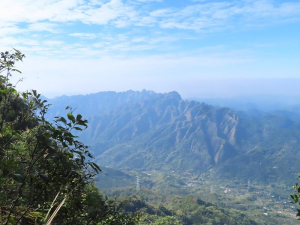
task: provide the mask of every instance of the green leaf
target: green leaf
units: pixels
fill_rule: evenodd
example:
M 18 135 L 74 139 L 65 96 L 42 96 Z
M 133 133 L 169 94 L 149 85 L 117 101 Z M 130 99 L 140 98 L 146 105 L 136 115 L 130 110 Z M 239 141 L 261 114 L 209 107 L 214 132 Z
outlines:
M 80 125 L 87 127 L 87 123 L 86 125 L 87 121 L 88 120 L 83 120 L 85 121 L 82 120 L 80 121 L 78 121 L 77 124 Z
M 72 113 L 68 113 L 67 115 L 69 120 L 71 120 L 74 124 L 75 122 L 75 118 Z
M 15 180 L 23 184 L 25 183 L 25 180 L 21 174 L 13 174 L 13 176 L 12 176 L 14 180 Z
M 90 162 L 89 164 L 94 170 L 94 171 L 98 173 L 102 171 L 101 169 L 96 163 Z
M 58 121 L 60 121 L 66 124 L 67 122 L 65 118 L 64 117 L 60 117 Z
M 0 156 L 5 156 L 5 151 L 2 149 L 0 149 Z
M 19 70 L 17 69 L 12 69 L 12 71 L 15 71 L 19 73 L 23 73 Z
M 81 121 L 82 117 L 82 115 L 78 114 L 76 117 L 76 121 L 79 122 L 77 121 Z
M 14 217 L 10 217 L 9 220 L 9 224 L 15 225 L 16 223 L 15 218 Z
M 33 217 L 43 217 L 43 214 L 40 212 L 30 212 L 29 211 L 28 216 Z
M 48 176 L 44 174 L 39 174 L 40 178 L 45 182 L 49 182 L 50 180 Z
M 9 170 L 8 170 L 4 168 L 3 171 L 3 176 L 5 177 L 9 174 Z

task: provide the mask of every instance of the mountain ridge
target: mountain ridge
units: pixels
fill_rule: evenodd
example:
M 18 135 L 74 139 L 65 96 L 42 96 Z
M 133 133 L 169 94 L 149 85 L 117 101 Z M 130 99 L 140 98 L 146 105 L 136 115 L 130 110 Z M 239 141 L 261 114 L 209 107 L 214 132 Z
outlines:
M 226 107 L 216 107 L 195 101 L 183 100 L 177 92 L 159 94 L 149 91 L 135 92 L 130 91 L 119 93 L 109 93 L 112 98 L 106 93 L 98 94 L 102 99 L 85 101 L 86 109 L 93 110 L 88 113 L 89 127 L 81 135 L 81 140 L 90 145 L 100 166 L 107 166 L 119 169 L 130 170 L 157 170 L 192 171 L 200 174 L 213 168 L 220 174 L 230 174 L 225 177 L 239 177 L 234 169 L 235 165 L 252 179 L 257 179 L 250 175 L 251 169 L 240 163 L 238 159 L 249 164 L 251 158 L 255 159 L 259 158 L 270 167 L 261 172 L 267 176 L 258 176 L 257 181 L 264 177 L 269 182 L 267 177 L 270 176 L 272 163 L 267 157 L 280 162 L 276 164 L 287 166 L 283 159 L 296 163 L 294 156 L 298 155 L 300 131 L 300 127 L 298 123 L 283 115 L 265 114 L 250 116 L 246 113 L 238 112 Z M 280 151 L 288 145 L 290 150 L 289 154 L 279 157 Z M 286 179 L 291 178 L 293 169 L 285 169 Z M 98 102 L 110 102 L 109 106 L 94 105 Z M 296 173 L 300 168 L 295 165 Z M 54 101 L 54 107 L 59 108 Z M 115 99 L 120 99 L 116 104 Z M 265 156 L 263 152 L 269 152 Z M 108 109 L 102 111 L 99 109 Z M 232 162 L 231 166 L 228 162 Z

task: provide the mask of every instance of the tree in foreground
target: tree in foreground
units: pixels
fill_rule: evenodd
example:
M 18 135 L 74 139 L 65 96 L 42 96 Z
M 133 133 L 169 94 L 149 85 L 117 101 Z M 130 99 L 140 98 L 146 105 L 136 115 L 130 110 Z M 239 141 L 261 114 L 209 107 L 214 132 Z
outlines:
M 98 165 L 92 162 L 92 156 L 87 146 L 80 142 L 72 132 L 76 130 L 81 131 L 87 127 L 87 120 L 83 119 L 81 115 L 74 115 L 72 110 L 67 106 L 67 117 L 56 117 L 53 123 L 46 120 L 45 115 L 49 106 L 46 100 L 42 100 L 40 95 L 34 90 L 23 93 L 18 92 L 10 80 L 13 72 L 21 72 L 15 68 L 15 62 L 22 61 L 25 56 L 15 48 L 13 52 L 1 52 L 0 59 L 0 187 L 0 224 L 135 224 L 139 217 L 120 213 L 118 210 L 120 206 L 117 202 L 108 200 L 93 186 L 92 179 L 95 174 L 101 171 Z
M 298 205 L 299 207 L 300 203 L 300 187 L 298 183 L 296 183 L 293 187 L 295 191 L 296 192 L 292 195 L 291 196 L 291 197 L 293 201 L 290 203 Z M 296 216 L 299 221 L 300 219 L 300 209 L 297 209 L 297 213 Z M 298 178 L 300 181 L 300 174 L 299 172 Z

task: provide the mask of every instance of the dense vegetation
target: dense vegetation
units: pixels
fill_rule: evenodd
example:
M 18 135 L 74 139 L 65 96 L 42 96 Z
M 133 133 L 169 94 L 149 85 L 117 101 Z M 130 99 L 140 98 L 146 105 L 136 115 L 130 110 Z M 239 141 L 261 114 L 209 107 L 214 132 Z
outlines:
M 219 108 L 193 101 L 183 101 L 177 92 L 162 94 L 146 91 L 138 92 L 130 91 L 122 93 L 106 92 L 85 96 L 63 97 L 48 101 L 34 90 L 23 93 L 18 92 L 15 85 L 11 84 L 10 78 L 13 72 L 20 72 L 15 67 L 15 63 L 23 60 L 24 56 L 20 51 L 1 53 L 0 64 L 0 132 L 0 224 L 7 224 L 186 224 L 294 224 L 290 219 L 295 210 L 286 205 L 288 195 L 286 191 L 291 185 L 298 167 L 300 127 L 297 122 L 285 116 L 268 114 L 251 116 L 235 112 L 228 108 Z M 69 104 L 77 108 L 79 113 L 86 113 L 90 122 L 88 129 L 86 120 L 69 107 L 64 107 Z M 292 197 L 295 203 L 299 203 L 299 186 L 295 184 L 296 193 Z M 139 176 L 142 188 L 139 192 L 135 189 L 136 176 Z M 97 174 L 101 171 L 91 153 L 97 156 L 96 161 L 103 166 L 103 173 Z M 109 198 L 100 192 L 98 187 L 106 194 L 114 198 Z M 83 142 L 93 146 L 88 148 Z
M 92 156 L 85 145 L 71 132 L 75 130 L 80 131 L 87 127 L 87 120 L 83 119 L 81 115 L 73 115 L 73 111 L 68 107 L 67 118 L 57 116 L 52 124 L 44 118 L 49 106 L 45 100 L 41 100 L 40 95 L 35 91 L 18 93 L 15 86 L 9 82 L 13 72 L 20 72 L 15 67 L 15 63 L 22 60 L 25 56 L 15 49 L 14 52 L 1 52 L 0 65 L 0 118 L 0 224 L 7 224 L 134 224 L 136 218 L 119 212 L 120 206 L 118 202 L 107 200 L 92 183 L 92 179 L 96 173 L 100 172 L 99 166 L 91 161 Z
M 207 202 L 203 201 L 198 197 L 193 195 L 183 196 L 177 196 L 167 197 L 162 204 L 162 202 L 157 202 L 157 204 L 148 199 L 146 200 L 147 196 L 139 197 L 135 196 L 129 198 L 129 203 L 124 208 L 126 211 L 133 212 L 137 210 L 141 211 L 145 216 L 142 221 L 142 224 L 180 225 L 190 225 L 194 224 L 213 225 L 231 224 L 234 225 L 254 225 L 258 224 L 247 216 L 239 211 L 231 209 L 226 209 Z M 154 195 L 150 191 L 147 195 Z M 144 194 L 148 190 L 143 190 Z
M 164 216 L 164 213 L 159 212 L 160 206 L 165 206 L 178 220 L 182 219 L 180 215 L 173 211 L 175 205 L 181 203 L 173 199 L 193 196 L 199 198 L 207 205 L 215 206 L 208 218 L 212 220 L 217 217 L 224 219 L 224 215 L 218 215 L 218 210 L 224 211 L 227 216 L 235 219 L 240 218 L 244 214 L 245 219 L 254 221 L 258 224 L 272 225 L 277 224 L 293 225 L 297 223 L 295 220 L 295 210 L 294 205 L 289 204 L 290 200 L 291 186 L 287 188 L 277 183 L 273 183 L 269 185 L 249 182 L 240 182 L 237 180 L 226 181 L 218 179 L 212 179 L 207 172 L 203 174 L 199 177 L 199 174 L 177 173 L 171 171 L 168 173 L 157 171 L 150 171 L 146 173 L 133 171 L 126 174 L 124 172 L 113 170 L 110 168 L 103 168 L 104 173 L 101 173 L 96 184 L 101 190 L 109 196 L 119 196 L 120 199 L 128 197 L 125 196 L 136 196 L 141 200 L 153 207 L 157 215 Z M 139 175 L 141 190 L 136 193 L 136 175 Z M 191 217 L 191 211 L 186 210 L 187 217 Z M 207 207 L 204 207 L 202 213 L 206 214 Z M 144 212 L 149 213 L 149 211 L 141 209 Z M 195 220 L 190 224 L 197 224 Z M 190 207 L 194 204 L 191 200 Z M 234 224 L 233 222 L 228 224 Z

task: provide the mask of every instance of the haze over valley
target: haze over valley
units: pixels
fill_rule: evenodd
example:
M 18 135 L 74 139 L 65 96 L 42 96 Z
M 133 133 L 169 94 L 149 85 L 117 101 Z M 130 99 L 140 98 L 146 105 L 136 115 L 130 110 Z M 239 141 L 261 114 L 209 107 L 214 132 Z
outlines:
M 300 2 L 296 0 L 243 0 L 239 1 L 221 0 L 111 0 L 1 0 L 0 5 L 0 224 L 121 225 L 191 225 L 195 224 L 216 225 L 295 225 L 300 217 L 300 189 L 297 183 L 300 177 Z

